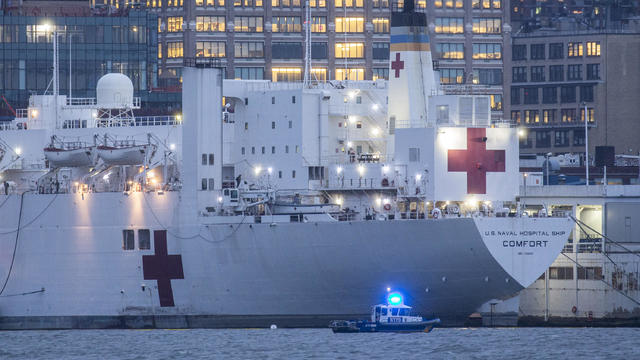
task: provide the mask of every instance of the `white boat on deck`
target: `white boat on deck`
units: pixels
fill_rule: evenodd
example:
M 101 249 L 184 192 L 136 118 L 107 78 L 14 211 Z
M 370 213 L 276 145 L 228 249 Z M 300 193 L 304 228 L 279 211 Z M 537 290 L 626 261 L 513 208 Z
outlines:
M 98 156 L 108 165 L 143 165 L 147 151 L 151 150 L 151 145 L 146 145 L 115 146 L 101 145 L 97 147 Z
M 50 163 L 51 167 L 57 168 L 60 167 L 74 167 L 93 166 L 95 163 L 96 157 L 94 148 L 90 146 L 86 146 L 81 143 L 64 143 L 64 146 L 54 146 L 53 144 L 43 149 L 46 160 Z

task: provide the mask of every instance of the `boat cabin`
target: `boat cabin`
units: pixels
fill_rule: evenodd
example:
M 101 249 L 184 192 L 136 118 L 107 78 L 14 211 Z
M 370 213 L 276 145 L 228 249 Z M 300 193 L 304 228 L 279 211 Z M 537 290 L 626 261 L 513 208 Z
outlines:
M 407 306 L 403 304 L 397 305 L 386 305 L 381 304 L 373 306 L 372 317 L 372 322 L 391 323 L 396 323 L 419 322 L 423 320 L 421 316 L 411 316 L 411 307 Z

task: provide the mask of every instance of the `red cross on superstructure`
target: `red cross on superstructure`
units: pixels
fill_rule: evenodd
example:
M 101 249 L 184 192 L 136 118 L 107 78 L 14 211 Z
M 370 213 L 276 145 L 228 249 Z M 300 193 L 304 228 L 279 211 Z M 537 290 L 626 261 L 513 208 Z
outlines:
M 145 280 L 157 280 L 159 298 L 161 307 L 175 307 L 171 282 L 172 279 L 184 279 L 181 255 L 168 255 L 167 246 L 167 235 L 166 231 L 154 231 L 154 239 L 155 255 L 143 255 L 143 272 Z
M 396 53 L 396 60 L 391 63 L 391 67 L 394 71 L 395 69 L 395 78 L 399 78 L 401 69 L 404 69 L 404 61 L 401 61 L 400 58 L 400 52 Z
M 467 150 L 448 150 L 448 171 L 453 172 L 467 172 L 467 194 L 486 194 L 486 172 L 505 172 L 505 150 L 486 150 L 486 128 L 467 128 Z

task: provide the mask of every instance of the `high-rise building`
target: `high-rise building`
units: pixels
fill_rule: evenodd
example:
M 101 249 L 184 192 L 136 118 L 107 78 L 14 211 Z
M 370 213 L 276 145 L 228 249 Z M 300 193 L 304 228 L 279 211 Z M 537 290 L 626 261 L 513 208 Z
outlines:
M 585 152 L 585 115 L 588 121 L 588 142 L 592 160 L 595 146 L 605 145 L 614 146 L 619 154 L 638 154 L 640 150 L 640 124 L 637 120 L 640 107 L 637 97 L 640 92 L 640 68 L 637 63 L 640 52 L 640 26 L 635 29 L 586 29 L 562 30 L 550 29 L 510 35 L 511 46 L 505 54 L 505 91 L 508 99 L 505 103 L 505 111 L 515 123 L 526 129 L 520 143 L 521 153 L 556 153 Z
M 11 108 L 26 108 L 30 93 L 42 94 L 53 89 L 50 83 L 53 76 L 53 37 L 57 35 L 59 54 L 59 83 L 61 93 L 83 98 L 95 97 L 97 79 L 109 72 L 122 72 L 132 80 L 136 96 L 141 97 L 143 111 L 159 107 L 165 109 L 171 106 L 179 106 L 180 97 L 152 91 L 157 87 L 157 15 L 148 12 L 131 10 L 121 16 L 42 16 L 4 15 L 0 17 L 0 93 L 6 100 L 0 100 L 0 115 L 11 116 Z M 47 8 L 43 8 L 41 13 L 47 13 Z
M 116 0 L 92 0 L 92 6 L 99 8 L 119 9 L 125 6 L 143 7 L 158 15 L 159 86 L 170 87 L 179 86 L 184 58 L 197 57 L 218 58 L 226 68 L 226 78 L 247 79 L 266 79 L 276 81 L 301 81 L 303 77 L 305 46 L 305 0 L 158 0 L 138 1 Z M 415 0 L 416 9 L 427 13 L 432 49 L 441 80 L 447 91 L 467 90 L 473 84 L 472 91 L 492 95 L 494 118 L 502 116 L 502 64 L 503 38 L 504 8 L 504 0 Z M 320 80 L 364 80 L 389 79 L 389 34 L 391 9 L 403 8 L 404 0 L 309 0 L 310 12 L 312 78 Z

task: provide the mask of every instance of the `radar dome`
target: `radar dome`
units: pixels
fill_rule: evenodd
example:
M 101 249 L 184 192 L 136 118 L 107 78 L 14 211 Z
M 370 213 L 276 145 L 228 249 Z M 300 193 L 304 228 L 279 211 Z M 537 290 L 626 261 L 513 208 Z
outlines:
M 103 108 L 124 108 L 133 106 L 133 94 L 134 90 L 132 82 L 126 75 L 119 73 L 109 73 L 100 78 L 97 83 L 97 100 L 97 105 Z

